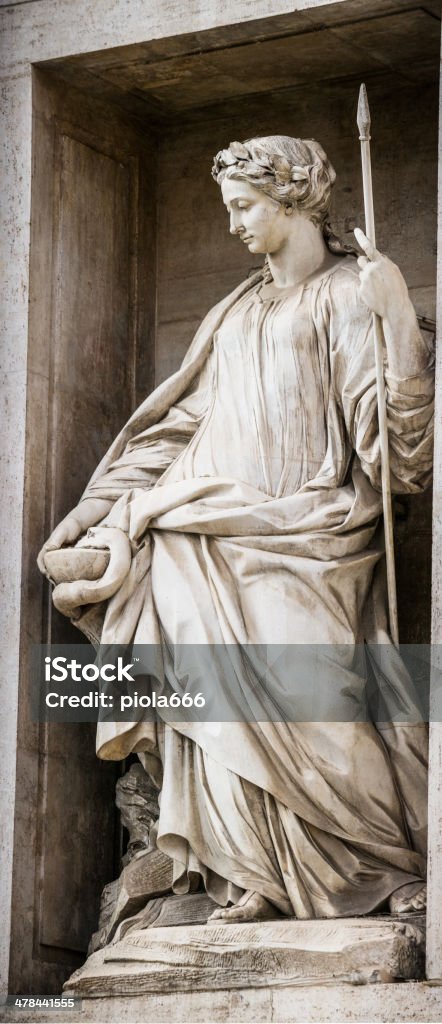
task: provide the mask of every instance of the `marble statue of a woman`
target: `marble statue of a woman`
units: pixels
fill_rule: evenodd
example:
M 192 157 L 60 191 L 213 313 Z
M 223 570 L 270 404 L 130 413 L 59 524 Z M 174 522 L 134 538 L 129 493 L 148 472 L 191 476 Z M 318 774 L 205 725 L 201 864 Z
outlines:
M 235 684 L 250 702 L 250 720 L 172 722 L 100 722 L 97 747 L 100 758 L 120 759 L 135 751 L 162 789 L 157 845 L 174 860 L 174 892 L 192 891 L 202 882 L 219 907 L 213 916 L 227 920 L 254 920 L 282 914 L 304 918 L 365 914 L 386 905 L 398 913 L 425 905 L 425 726 L 351 719 L 347 708 L 362 681 L 351 660 L 364 641 L 390 648 L 384 593 L 380 461 L 371 310 L 383 318 L 392 491 L 415 493 L 429 482 L 432 452 L 432 360 L 418 328 L 406 285 L 397 267 L 358 234 L 365 256 L 348 255 L 330 232 L 328 210 L 335 172 L 317 142 L 277 136 L 234 143 L 216 156 L 213 173 L 230 217 L 230 230 L 255 254 L 266 254 L 265 265 L 208 313 L 179 371 L 157 389 L 133 415 L 98 468 L 76 509 L 57 527 L 39 557 L 42 570 L 47 551 L 74 544 L 90 528 L 97 547 L 118 536 L 131 548 L 129 561 L 105 593 L 91 587 L 72 617 L 88 637 L 110 643 L 158 645 L 169 683 L 180 692 L 193 685 L 191 662 L 184 653 L 197 646 L 243 653 L 230 674 L 213 658 L 211 683 L 233 703 Z M 330 658 L 324 691 L 343 715 L 296 716 L 296 698 L 284 720 L 259 712 L 261 698 L 287 707 L 297 686 L 283 658 L 263 667 L 261 650 L 308 643 L 330 645 L 341 652 L 341 663 Z M 392 652 L 393 686 L 402 686 L 404 672 Z M 313 700 L 320 679 L 311 678 Z

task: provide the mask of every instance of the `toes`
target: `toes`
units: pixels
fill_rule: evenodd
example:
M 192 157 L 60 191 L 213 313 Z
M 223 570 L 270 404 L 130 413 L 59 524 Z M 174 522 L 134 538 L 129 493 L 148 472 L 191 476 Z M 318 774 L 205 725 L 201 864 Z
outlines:
M 234 922 L 243 921 L 246 917 L 243 909 L 239 907 L 235 907 L 227 909 L 220 909 L 214 912 L 208 920 L 208 924 L 214 921 Z
M 410 913 L 414 911 L 420 911 L 426 909 L 426 900 L 416 898 L 405 902 L 398 903 L 392 905 L 391 909 L 392 913 L 402 915 Z
M 219 920 L 225 921 L 236 920 L 241 920 L 244 916 L 243 911 L 239 908 L 234 907 L 232 908 L 217 908 L 208 919 L 208 923 Z
M 399 915 L 403 915 L 415 912 L 421 912 L 425 910 L 427 901 L 427 893 L 426 886 L 422 886 L 414 895 L 407 896 L 406 891 L 407 887 L 403 887 L 405 891 L 392 894 L 390 898 L 390 908 L 391 912 Z
M 219 921 L 230 923 L 231 922 L 252 922 L 258 920 L 265 920 L 274 917 L 276 913 L 268 902 L 262 897 L 256 898 L 255 894 L 248 892 L 243 895 L 238 903 L 234 906 L 227 908 L 218 907 L 208 919 L 208 923 Z
M 230 920 L 244 920 L 244 911 L 240 908 L 235 907 L 230 910 L 226 916 Z

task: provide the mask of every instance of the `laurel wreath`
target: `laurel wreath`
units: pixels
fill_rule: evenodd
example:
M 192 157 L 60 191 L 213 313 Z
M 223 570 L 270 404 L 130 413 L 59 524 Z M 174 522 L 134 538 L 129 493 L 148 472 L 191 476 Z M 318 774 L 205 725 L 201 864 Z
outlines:
M 299 197 L 309 188 L 312 165 L 303 166 L 292 165 L 285 156 L 276 154 L 268 154 L 258 145 L 247 145 L 235 141 L 230 143 L 228 148 L 222 150 L 215 156 L 212 172 L 213 177 L 217 180 L 219 174 L 235 165 L 249 177 L 264 180 L 274 181 L 278 186 L 287 186 L 294 183 Z

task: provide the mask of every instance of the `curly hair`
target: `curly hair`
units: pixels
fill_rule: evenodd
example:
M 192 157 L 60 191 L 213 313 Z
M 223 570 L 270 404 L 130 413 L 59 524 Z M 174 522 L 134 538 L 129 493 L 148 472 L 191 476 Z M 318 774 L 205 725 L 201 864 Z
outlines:
M 214 160 L 212 175 L 219 186 L 226 177 L 245 181 L 283 205 L 295 207 L 306 212 L 313 223 L 321 226 L 327 246 L 334 254 L 355 253 L 354 247 L 343 244 L 334 234 L 328 220 L 331 192 L 336 176 L 333 166 L 319 143 L 312 139 L 305 140 L 278 135 L 274 136 L 252 138 L 243 143 L 231 142 L 228 148 L 219 151 Z

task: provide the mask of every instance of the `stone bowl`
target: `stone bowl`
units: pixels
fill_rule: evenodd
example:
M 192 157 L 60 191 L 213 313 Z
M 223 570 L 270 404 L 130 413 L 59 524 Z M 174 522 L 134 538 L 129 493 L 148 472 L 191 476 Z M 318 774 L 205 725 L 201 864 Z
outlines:
M 70 547 L 45 552 L 44 558 L 46 569 L 52 581 L 57 584 L 82 580 L 94 581 L 102 578 L 109 564 L 110 556 L 109 550 L 102 549 Z

